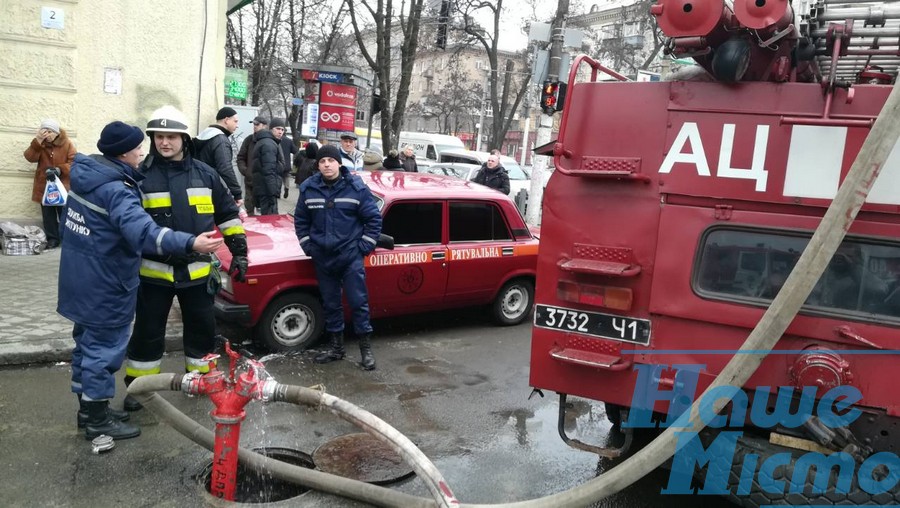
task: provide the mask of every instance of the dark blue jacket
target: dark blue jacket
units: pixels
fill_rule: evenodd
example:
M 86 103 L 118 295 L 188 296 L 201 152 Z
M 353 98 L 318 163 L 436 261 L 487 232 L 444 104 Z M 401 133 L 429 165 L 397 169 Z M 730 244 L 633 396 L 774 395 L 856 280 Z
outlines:
M 71 188 L 61 227 L 63 238 L 60 266 L 57 312 L 76 323 L 93 327 L 121 327 L 131 322 L 134 317 L 142 252 L 162 254 L 185 254 L 191 252 L 195 236 L 159 227 L 143 209 L 137 182 L 143 178 L 129 166 L 117 160 L 98 155 L 89 157 L 79 153 L 75 158 L 71 170 Z
M 374 250 L 382 227 L 382 219 L 374 198 L 362 179 L 341 166 L 338 182 L 327 186 L 320 172 L 302 182 L 294 217 L 296 234 L 305 253 L 324 266 L 345 266 L 355 258 L 364 256 Z

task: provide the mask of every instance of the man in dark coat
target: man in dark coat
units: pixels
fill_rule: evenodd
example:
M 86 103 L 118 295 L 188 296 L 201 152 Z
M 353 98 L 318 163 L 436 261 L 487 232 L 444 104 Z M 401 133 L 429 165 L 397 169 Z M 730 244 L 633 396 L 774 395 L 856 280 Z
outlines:
M 298 169 L 294 180 L 298 187 L 304 181 L 318 172 L 317 161 L 318 144 L 314 140 L 310 140 L 303 151 L 303 155 L 295 158 L 294 166 Z
M 217 123 L 211 125 L 205 129 L 194 139 L 195 159 L 200 160 L 215 169 L 229 190 L 238 206 L 242 204 L 243 194 L 234 170 L 233 159 L 233 152 L 230 137 L 237 128 L 239 119 L 236 111 L 232 108 L 227 106 L 220 109 L 216 116 Z
M 283 153 L 278 141 L 271 130 L 261 130 L 254 135 L 256 142 L 254 149 L 252 171 L 253 178 L 254 200 L 262 215 L 271 215 L 278 214 L 277 203 L 278 197 L 281 191 L 284 170 Z
M 276 141 L 278 141 L 283 152 L 283 165 L 284 191 L 283 198 L 286 199 L 289 197 L 289 178 L 293 159 L 298 154 L 299 150 L 291 137 L 286 135 L 286 121 L 282 118 L 274 118 L 270 125 L 270 129 L 275 137 Z
M 495 189 L 503 193 L 508 195 L 510 191 L 509 177 L 504 167 L 499 162 L 499 155 L 491 154 L 488 158 L 472 181 L 479 184 Z
M 252 175 L 253 157 L 256 140 L 255 139 L 255 134 L 268 128 L 268 119 L 261 116 L 257 116 L 252 120 L 253 128 L 253 134 L 244 138 L 236 158 L 238 169 L 244 177 L 244 206 L 248 215 L 255 215 L 256 204 L 253 197 L 253 182 Z
M 388 155 L 384 158 L 383 165 L 384 170 L 400 171 L 404 171 L 403 165 L 396 150 L 389 150 Z

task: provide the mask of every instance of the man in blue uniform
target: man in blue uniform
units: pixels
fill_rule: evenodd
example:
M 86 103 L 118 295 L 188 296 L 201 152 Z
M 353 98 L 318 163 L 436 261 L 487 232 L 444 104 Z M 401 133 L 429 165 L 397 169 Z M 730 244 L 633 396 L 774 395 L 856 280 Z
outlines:
M 168 254 L 186 255 L 193 251 L 207 253 L 216 250 L 223 240 L 212 238 L 212 231 L 196 236 L 157 226 L 142 207 L 137 183 L 144 178 L 135 171 L 143 155 L 141 144 L 145 134 L 138 128 L 116 121 L 104 127 L 97 145 L 103 155 L 86 156 L 79 153 L 75 157 L 71 173 L 71 188 L 61 230 L 64 240 L 61 251 L 57 312 L 74 322 L 71 388 L 79 400 L 78 427 L 84 428 L 87 440 L 105 434 L 115 439 L 125 439 L 139 436 L 140 428 L 126 423 L 128 413 L 114 410 L 108 406 L 115 393 L 115 374 L 123 363 L 136 304 L 141 251 Z
M 342 304 L 342 287 L 351 307 L 354 330 L 359 339 L 362 367 L 366 370 L 375 369 L 375 362 L 371 347 L 371 328 L 363 258 L 375 249 L 382 225 L 381 216 L 371 192 L 358 175 L 353 174 L 341 163 L 341 152 L 334 145 L 325 145 L 318 150 L 317 156 L 319 172 L 301 183 L 295 214 L 295 231 L 304 252 L 311 257 L 314 264 L 325 311 L 325 329 L 329 336 L 330 349 L 314 357 L 315 363 L 326 363 L 342 359 L 345 354 L 343 342 L 344 318 Z
M 158 225 L 193 234 L 218 228 L 233 256 L 231 267 L 237 281 L 243 281 L 247 268 L 247 244 L 237 205 L 215 170 L 192 157 L 186 116 L 172 106 L 164 106 L 153 113 L 146 129 L 152 137 L 150 155 L 141 168 L 145 178 L 141 186 L 142 204 Z M 128 348 L 126 368 L 126 385 L 139 376 L 159 373 L 162 358 L 165 351 L 165 328 L 173 300 L 177 295 L 182 313 L 185 366 L 187 371 L 209 372 L 211 362 L 204 358 L 215 349 L 214 295 L 207 290 L 208 280 L 213 269 L 210 256 L 195 255 L 167 256 L 145 254 L 141 262 L 140 273 L 141 285 L 138 298 L 134 330 Z M 142 407 L 132 396 L 125 399 L 125 410 L 137 410 Z

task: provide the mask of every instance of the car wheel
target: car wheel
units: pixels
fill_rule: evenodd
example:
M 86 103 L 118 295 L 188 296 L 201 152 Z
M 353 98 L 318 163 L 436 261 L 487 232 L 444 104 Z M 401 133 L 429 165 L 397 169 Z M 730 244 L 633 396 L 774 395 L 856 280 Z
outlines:
M 324 313 L 322 305 L 316 296 L 304 293 L 293 293 L 279 296 L 267 307 L 257 328 L 257 335 L 263 345 L 271 351 L 282 352 L 294 352 L 304 350 L 314 345 L 321 338 L 324 327 Z
M 529 280 L 521 278 L 507 282 L 500 290 L 494 302 L 493 307 L 494 318 L 500 325 L 515 325 L 524 321 L 528 316 L 533 307 L 534 293 L 534 284 Z

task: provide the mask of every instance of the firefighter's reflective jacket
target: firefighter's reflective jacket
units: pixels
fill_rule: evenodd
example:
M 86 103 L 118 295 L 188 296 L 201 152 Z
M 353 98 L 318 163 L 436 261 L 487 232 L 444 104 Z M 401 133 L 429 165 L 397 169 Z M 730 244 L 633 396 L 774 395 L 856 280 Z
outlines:
M 246 236 L 239 216 L 239 211 L 234 199 L 217 174 L 211 167 L 186 155 L 182 161 L 170 161 L 157 156 L 149 158 L 141 169 L 145 176 L 141 186 L 142 205 L 158 225 L 196 235 L 219 228 L 233 256 L 247 256 Z M 189 255 L 169 256 L 144 255 L 141 264 L 140 273 L 141 281 L 180 287 L 204 283 L 211 270 L 211 260 L 209 256 L 194 253 Z

